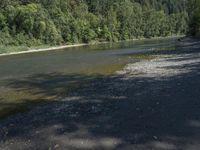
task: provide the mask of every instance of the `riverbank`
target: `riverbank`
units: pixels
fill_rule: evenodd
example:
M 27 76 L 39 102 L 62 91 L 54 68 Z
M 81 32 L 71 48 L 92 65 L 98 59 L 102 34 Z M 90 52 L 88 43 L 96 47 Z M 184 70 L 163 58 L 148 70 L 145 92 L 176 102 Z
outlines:
M 9 56 L 9 55 L 19 55 L 19 54 L 36 53 L 36 52 L 43 52 L 43 51 L 54 51 L 54 50 L 61 50 L 61 49 L 65 49 L 65 48 L 81 47 L 81 46 L 87 46 L 87 45 L 105 44 L 105 43 L 109 43 L 109 42 L 80 43 L 80 44 L 62 45 L 62 46 L 53 46 L 53 47 L 50 47 L 50 46 L 41 46 L 42 48 L 39 47 L 37 48 L 37 47 L 36 48 L 29 48 L 24 46 L 19 46 L 19 47 L 7 47 L 9 49 L 7 53 L 6 50 L 4 50 L 6 52 L 0 53 L 0 58 L 1 56 Z M 168 38 L 179 38 L 179 37 L 184 37 L 185 35 L 169 36 L 169 37 L 140 38 L 140 39 L 130 39 L 130 40 L 126 40 L 126 41 L 138 41 L 138 40 L 148 40 L 148 39 L 151 40 L 151 39 L 168 39 Z M 14 50 L 14 52 L 12 52 L 12 50 L 9 50 L 13 48 L 13 49 L 16 49 L 16 50 Z M 124 41 L 119 41 L 114 43 L 124 42 Z M 10 53 L 9 51 L 11 51 Z M 6 47 L 4 48 L 5 49 Z M 44 48 L 43 48 L 44 47 Z M 21 50 L 20 49 L 21 49 Z
M 21 54 L 32 53 L 36 52 L 49 51 L 63 49 L 67 48 L 78 47 L 87 45 L 89 44 L 76 44 L 72 45 L 69 45 L 57 46 L 45 48 L 38 48 L 37 50 L 37 48 L 25 50 L 15 52 L 5 53 L 0 54 L 0 56 L 16 55 Z

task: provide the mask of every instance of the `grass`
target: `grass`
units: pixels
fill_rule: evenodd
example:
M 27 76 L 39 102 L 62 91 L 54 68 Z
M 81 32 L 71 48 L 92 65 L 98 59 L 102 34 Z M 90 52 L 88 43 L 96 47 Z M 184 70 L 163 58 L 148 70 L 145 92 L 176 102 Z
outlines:
M 25 46 L 21 45 L 23 46 L 8 46 L 0 45 L 0 54 L 12 53 L 17 52 L 27 51 L 31 49 L 38 49 L 49 48 L 52 46 L 48 45 L 43 45 L 33 46 L 29 47 L 24 45 Z
M 8 46 L 0 45 L 0 54 L 8 53 L 17 52 L 24 51 L 28 50 L 28 47 L 26 46 Z

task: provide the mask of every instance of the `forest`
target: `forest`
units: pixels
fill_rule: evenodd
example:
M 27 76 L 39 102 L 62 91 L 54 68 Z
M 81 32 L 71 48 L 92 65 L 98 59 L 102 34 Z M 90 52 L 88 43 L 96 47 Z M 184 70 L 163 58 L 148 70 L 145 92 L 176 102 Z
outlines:
M 161 37 L 190 34 L 196 34 L 197 30 L 199 31 L 200 17 L 199 6 L 195 4 L 198 0 L 191 0 L 189 3 L 185 0 L 0 0 L 0 45 L 8 46 L 11 45 L 15 46 L 22 45 L 31 46 L 47 44 L 54 45 L 59 45 L 75 43 L 86 43 L 100 41 L 114 41 L 143 38 Z
M 189 23 L 189 34 L 195 36 L 199 38 L 200 36 L 200 0 L 190 0 L 188 4 L 188 12 L 190 20 Z

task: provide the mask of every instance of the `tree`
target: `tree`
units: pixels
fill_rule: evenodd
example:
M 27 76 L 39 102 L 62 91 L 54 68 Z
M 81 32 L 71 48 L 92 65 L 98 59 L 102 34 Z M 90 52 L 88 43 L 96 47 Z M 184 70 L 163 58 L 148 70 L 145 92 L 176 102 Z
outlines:
M 57 44 L 99 41 L 114 41 L 131 39 L 143 37 L 147 38 L 159 36 L 165 36 L 177 34 L 184 34 L 187 32 L 188 22 L 188 14 L 186 10 L 186 0 L 0 0 L 0 26 L 1 38 L 10 42 L 5 42 L 5 45 L 9 43 L 14 45 L 21 44 L 29 45 L 34 44 Z M 200 24 L 199 17 L 199 0 L 192 0 L 188 2 L 188 7 L 190 22 L 190 33 L 194 34 L 199 33 L 199 28 Z
M 0 14 L 0 30 L 3 30 L 7 25 L 7 20 L 5 16 L 1 13 Z
M 189 32 L 192 36 L 193 35 L 200 37 L 200 0 L 192 0 L 188 2 L 188 9 L 190 20 L 190 25 L 189 23 L 190 28 Z

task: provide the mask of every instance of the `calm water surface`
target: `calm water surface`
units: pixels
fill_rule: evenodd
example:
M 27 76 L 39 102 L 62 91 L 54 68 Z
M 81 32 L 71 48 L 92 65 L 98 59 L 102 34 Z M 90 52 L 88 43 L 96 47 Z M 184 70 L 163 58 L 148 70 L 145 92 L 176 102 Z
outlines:
M 161 39 L 159 40 L 147 40 L 135 41 L 123 42 L 111 44 L 103 44 L 88 46 L 64 49 L 65 50 L 50 51 L 17 55 L 10 56 L 0 57 L 0 76 L 1 80 L 7 78 L 17 78 L 29 75 L 37 74 L 41 74 L 55 72 L 63 72 L 68 74 L 73 73 L 80 73 L 89 69 L 91 71 L 97 67 L 105 67 L 108 65 L 116 64 L 120 64 L 126 62 L 127 56 L 136 53 L 146 52 L 158 50 L 169 49 L 173 49 L 176 45 L 176 39 Z

